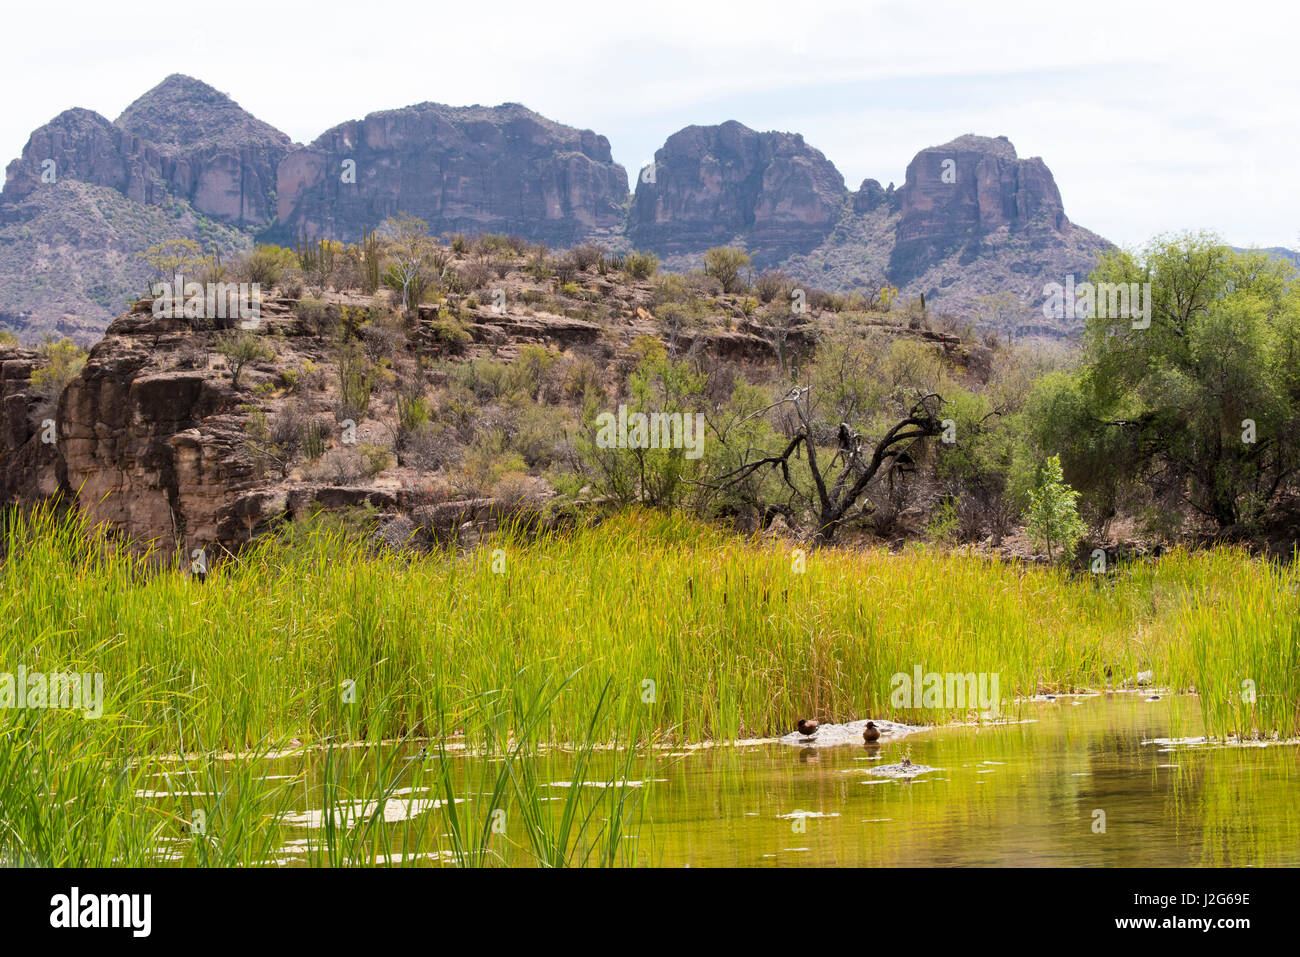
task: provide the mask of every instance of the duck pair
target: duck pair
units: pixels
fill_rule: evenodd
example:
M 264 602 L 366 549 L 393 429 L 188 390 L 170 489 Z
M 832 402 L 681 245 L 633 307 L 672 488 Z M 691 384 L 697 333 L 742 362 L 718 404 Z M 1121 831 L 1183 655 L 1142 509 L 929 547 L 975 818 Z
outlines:
M 806 739 L 814 737 L 821 723 L 816 720 L 799 719 L 796 730 Z M 882 734 L 873 721 L 868 721 L 863 731 L 863 741 L 868 743 L 877 741 Z

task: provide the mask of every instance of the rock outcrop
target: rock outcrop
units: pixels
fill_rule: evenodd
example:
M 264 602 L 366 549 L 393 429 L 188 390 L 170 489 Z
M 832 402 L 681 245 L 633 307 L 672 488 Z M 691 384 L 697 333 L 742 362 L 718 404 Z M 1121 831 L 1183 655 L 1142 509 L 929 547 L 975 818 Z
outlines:
M 286 135 L 253 117 L 223 94 L 194 79 L 174 74 L 130 105 L 114 124 L 91 110 L 69 109 L 32 134 L 21 157 L 8 165 L 3 198 L 10 204 L 26 197 L 39 188 L 65 178 L 114 189 L 139 204 L 158 204 L 171 196 L 183 200 L 205 215 L 245 227 L 263 227 L 272 217 L 277 165 L 293 146 Z
M 1070 274 L 1086 275 L 1109 244 L 1101 237 L 1069 222 L 1053 176 L 1041 158 L 1020 159 L 1008 138 L 964 135 L 946 144 L 920 151 L 909 164 L 904 185 L 896 190 L 868 178 L 852 197 L 851 207 L 824 242 L 806 255 L 793 256 L 783 266 L 792 275 L 822 288 L 846 290 L 869 283 L 889 282 L 898 287 L 905 303 L 924 295 L 929 310 L 966 316 L 978 324 L 982 321 L 982 296 L 1011 294 L 1018 317 L 1002 317 L 1004 333 L 1014 326 L 1035 334 L 1070 335 L 1079 324 L 1042 325 L 1042 286 Z
M 949 143 L 920 151 L 908 166 L 902 194 L 902 214 L 898 234 L 899 245 L 922 241 L 956 242 L 1004 227 L 1018 230 L 1036 226 L 1061 232 L 1068 223 L 1054 179 L 1041 158 L 1019 159 L 1012 143 L 1004 136 L 993 138 L 965 134 Z
M 83 370 L 64 390 L 58 407 L 59 453 L 64 463 L 65 489 L 96 524 L 103 521 L 138 539 L 175 543 L 220 541 L 224 510 L 242 490 L 251 487 L 252 469 L 242 450 L 241 418 L 234 413 L 235 394 L 226 381 L 203 370 L 165 369 L 153 358 L 170 354 L 190 335 L 183 320 L 158 319 L 145 309 L 117 318 L 93 350 Z
M 388 217 L 403 212 L 427 221 L 432 232 L 505 232 L 556 245 L 569 245 L 591 237 L 610 236 L 620 227 L 627 194 L 627 172 L 613 161 L 606 137 L 550 121 L 518 104 L 459 108 L 428 103 L 373 114 L 332 128 L 307 147 L 294 151 L 279 165 L 277 232 L 284 241 L 303 234 L 353 240 Z
M 3 196 L 8 204 L 22 200 L 41 188 L 66 179 L 112 188 L 137 203 L 159 203 L 167 193 L 161 172 L 161 155 L 144 141 L 92 111 L 74 107 L 65 111 L 32 133 L 20 157 L 8 164 Z
M 278 165 L 294 146 L 288 136 L 239 107 L 233 100 L 200 81 L 181 75 L 173 75 L 129 105 L 114 124 L 149 144 L 158 155 L 161 176 L 174 194 L 190 202 L 195 209 L 218 220 L 254 228 L 266 225 L 274 215 L 273 199 Z
M 882 187 L 877 180 L 869 178 L 864 180 L 859 189 L 853 196 L 852 204 L 853 212 L 859 214 L 866 214 L 874 212 L 883 207 L 892 210 L 897 210 L 901 204 L 901 198 L 891 182 L 888 188 Z
M 672 135 L 655 154 L 653 168 L 639 175 L 628 227 L 629 238 L 635 246 L 665 254 L 702 252 L 710 247 L 727 244 L 743 244 L 760 264 L 774 263 L 819 244 L 840 218 L 846 194 L 843 177 L 821 152 L 806 144 L 801 134 L 758 132 L 731 120 L 718 126 L 690 126 Z
M 889 279 L 915 297 L 924 294 L 928 301 L 945 310 L 979 317 L 978 298 L 987 294 L 1010 293 L 1021 306 L 1021 324 L 1041 320 L 1042 287 L 1046 281 L 1062 281 L 1067 274 L 1086 275 L 1108 244 L 1104 239 L 1069 222 L 1053 176 L 1041 158 L 1020 159 L 1006 136 L 991 138 L 967 134 L 941 146 L 921 150 L 910 163 L 900 195 L 901 204 L 895 242 L 888 264 Z M 1075 330 L 1065 326 L 1048 332 L 1067 334 Z
M 59 488 L 60 464 L 55 448 L 56 432 L 48 426 L 53 420 L 49 400 L 32 386 L 32 375 L 43 363 L 36 351 L 0 347 L 0 501 L 32 500 L 55 494 Z

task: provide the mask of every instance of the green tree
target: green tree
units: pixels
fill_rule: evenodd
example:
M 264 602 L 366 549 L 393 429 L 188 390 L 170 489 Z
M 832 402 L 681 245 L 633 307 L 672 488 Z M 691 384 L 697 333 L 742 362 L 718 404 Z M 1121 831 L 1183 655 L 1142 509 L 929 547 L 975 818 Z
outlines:
M 742 275 L 742 270 L 750 265 L 750 257 L 745 251 L 735 247 L 714 247 L 704 253 L 704 271 L 722 284 L 725 293 L 734 293 L 743 291 L 745 284 Z
M 1044 545 L 1050 561 L 1054 560 L 1053 545 L 1059 546 L 1063 555 L 1069 556 L 1087 528 L 1079 517 L 1076 504 L 1079 494 L 1065 483 L 1059 457 L 1051 456 L 1040 472 L 1038 486 L 1030 492 L 1028 532 L 1033 540 Z
M 600 492 L 621 501 L 671 508 L 681 503 L 688 490 L 688 482 L 699 473 L 702 455 L 707 446 L 702 416 L 695 415 L 702 406 L 706 376 L 694 371 L 688 362 L 669 357 L 661 341 L 643 336 L 634 344 L 633 351 L 640 354 L 640 361 L 628 380 L 627 412 L 630 417 L 655 414 L 673 416 L 680 422 L 680 444 L 647 447 L 629 436 L 628 447 L 617 447 L 609 442 L 617 409 L 600 409 L 594 401 L 588 403 L 583 416 L 586 428 L 575 443 L 584 469 Z
M 159 282 L 175 283 L 180 275 L 193 274 L 202 269 L 209 260 L 196 241 L 188 239 L 169 239 L 154 245 L 138 255 L 146 261 L 154 271 L 154 279 Z
M 1113 501 L 1124 490 L 1186 504 L 1224 529 L 1255 520 L 1284 494 L 1300 469 L 1300 284 L 1294 266 L 1258 251 L 1236 252 L 1208 233 L 1156 238 L 1141 254 L 1118 251 L 1105 255 L 1090 279 L 1099 291 L 1098 304 L 1108 297 L 1101 289 L 1137 289 L 1145 304 L 1120 315 L 1099 308 L 1085 325 L 1086 362 L 1078 376 L 1049 383 L 1038 391 L 1041 403 L 1055 407 L 1038 426 L 1047 447 L 1060 451 L 1067 476 L 1093 476 Z
M 385 276 L 385 283 L 401 293 L 403 313 L 419 303 L 423 289 L 429 278 L 429 269 L 433 263 L 436 245 L 433 239 L 427 235 L 427 222 L 409 215 L 401 214 L 385 221 L 380 228 L 380 233 L 386 238 L 389 263 Z
M 240 374 L 245 366 L 254 361 L 273 359 L 275 354 L 262 341 L 259 336 L 251 332 L 243 331 L 223 337 L 216 346 L 216 351 L 225 357 L 232 373 L 232 385 L 238 389 Z

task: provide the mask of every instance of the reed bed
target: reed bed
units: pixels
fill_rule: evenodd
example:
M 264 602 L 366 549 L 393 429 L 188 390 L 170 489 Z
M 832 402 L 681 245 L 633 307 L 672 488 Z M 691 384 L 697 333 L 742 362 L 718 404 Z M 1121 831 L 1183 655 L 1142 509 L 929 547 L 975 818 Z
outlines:
M 891 700 L 893 675 L 915 671 L 998 674 L 1004 714 L 1034 692 L 1116 688 L 1147 669 L 1160 687 L 1196 692 L 1206 727 L 1219 734 L 1294 736 L 1300 723 L 1300 623 L 1296 564 L 1258 560 L 1237 548 L 1171 553 L 1094 577 L 929 548 L 800 552 L 654 512 L 628 512 L 594 527 L 538 536 L 509 528 L 470 553 L 390 551 L 334 522 L 296 525 L 211 568 L 203 581 L 143 550 L 125 548 L 72 514 L 43 508 L 7 515 L 0 566 L 0 670 L 103 674 L 103 717 L 51 709 L 0 708 L 0 860 L 23 865 L 286 864 L 284 841 L 301 832 L 303 812 L 319 817 L 292 859 L 323 866 L 434 861 L 468 867 L 523 862 L 541 866 L 634 863 L 645 792 L 633 785 L 654 776 L 656 745 L 783 734 L 803 715 L 837 722 L 871 716 L 926 724 L 982 717 L 970 708 L 899 709 Z M 446 830 L 414 823 L 432 808 Z M 522 829 L 498 828 L 502 811 Z
M 799 716 L 844 721 L 869 715 L 923 723 L 974 717 L 951 708 L 899 709 L 890 704 L 894 674 L 997 673 L 1005 707 L 1034 692 L 1116 688 L 1148 669 L 1159 686 L 1200 692 L 1208 726 L 1219 732 L 1297 732 L 1300 652 L 1296 565 L 1257 560 L 1236 548 L 1171 553 L 1100 577 L 916 546 L 896 555 L 883 550 L 823 550 L 801 555 L 656 513 L 627 513 L 596 527 L 531 539 L 510 529 L 473 552 L 418 554 L 373 548 L 338 526 L 320 525 L 269 539 L 210 570 L 204 582 L 175 570 L 150 571 L 150 556 L 113 548 L 103 535 L 67 515 L 41 511 L 10 519 L 0 581 L 0 661 L 35 669 L 100 672 L 123 738 L 167 751 L 244 750 L 266 740 L 345 741 L 447 735 L 460 729 L 467 704 L 492 693 L 528 697 L 558 677 L 574 676 L 549 709 L 538 739 L 564 742 L 582 737 L 599 702 L 615 728 L 638 727 L 641 737 L 694 741 L 786 733 Z M 499 736 L 517 715 L 507 708 L 493 719 Z

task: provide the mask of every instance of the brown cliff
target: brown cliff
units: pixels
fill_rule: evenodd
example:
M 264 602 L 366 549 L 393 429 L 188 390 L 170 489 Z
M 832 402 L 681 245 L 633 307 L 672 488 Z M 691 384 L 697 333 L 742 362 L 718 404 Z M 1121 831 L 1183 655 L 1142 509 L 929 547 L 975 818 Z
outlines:
M 644 171 L 639 175 L 627 232 L 633 245 L 665 254 L 698 253 L 716 245 L 735 244 L 746 246 L 760 265 L 773 263 L 818 244 L 838 221 L 846 195 L 843 177 L 821 152 L 806 144 L 800 134 L 758 132 L 731 120 L 718 126 L 690 126 L 672 135 L 655 154 L 652 175 Z
M 568 245 L 593 237 L 612 235 L 620 227 L 628 189 L 624 168 L 613 162 L 607 138 L 551 121 L 517 104 L 458 108 L 428 103 L 376 113 L 335 127 L 281 162 L 278 173 L 278 236 L 287 242 L 301 235 L 353 239 L 399 211 L 425 220 L 434 234 L 505 232 L 556 245 Z

